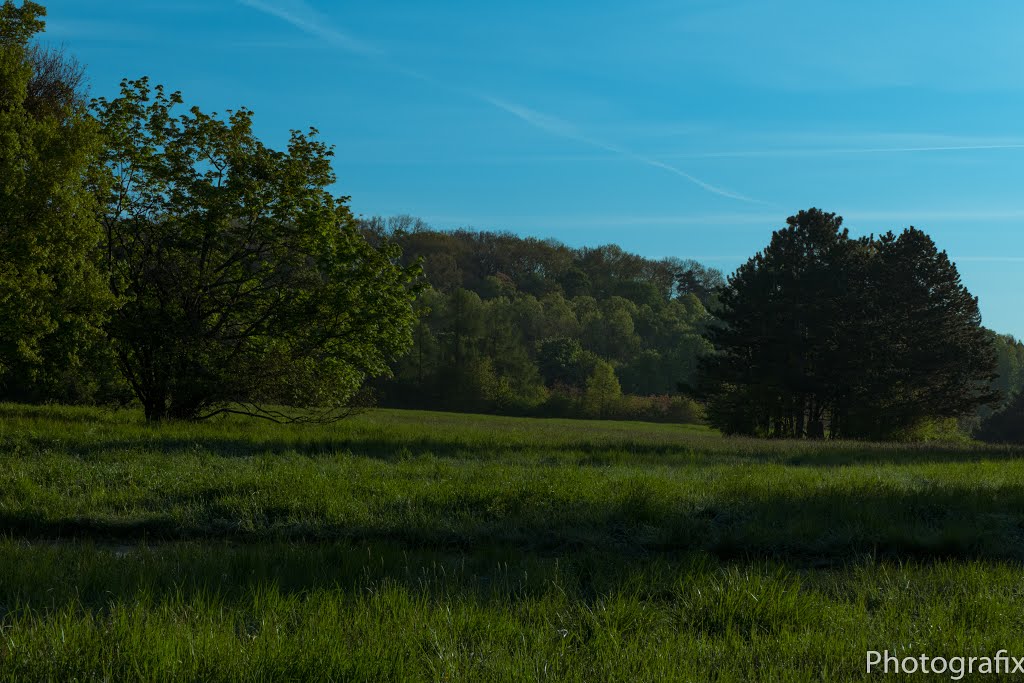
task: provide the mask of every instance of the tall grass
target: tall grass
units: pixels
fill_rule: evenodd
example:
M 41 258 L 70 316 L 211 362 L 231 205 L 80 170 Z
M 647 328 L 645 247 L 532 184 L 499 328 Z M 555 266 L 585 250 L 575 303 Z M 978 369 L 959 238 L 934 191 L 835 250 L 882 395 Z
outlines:
M 724 557 L 769 557 L 820 563 L 841 562 L 856 552 L 899 557 L 948 556 L 1022 560 L 1021 528 L 1024 523 L 1024 463 L 1019 450 L 978 446 L 764 442 L 722 439 L 700 428 L 628 423 L 587 423 L 393 412 L 380 412 L 332 427 L 300 428 L 232 420 L 216 424 L 148 426 L 128 414 L 7 408 L 0 443 L 0 528 L 27 538 L 166 539 L 228 539 L 248 541 L 331 540 L 400 542 L 413 547 L 471 548 L 486 542 L 540 552 L 595 548 L 624 553 L 706 551 Z
M 378 410 L 330 427 L 284 426 L 231 419 L 205 424 L 147 425 L 133 412 L 0 405 L 0 573 L 0 680 L 861 680 L 866 649 L 937 655 L 987 655 L 1004 648 L 1024 657 L 1024 612 L 1020 584 L 1024 544 L 1024 450 L 971 444 L 798 443 L 724 439 L 700 426 L 520 419 Z
M 862 680 L 867 649 L 934 655 L 991 655 L 1001 648 L 1024 654 L 1019 569 L 980 561 L 897 564 L 867 560 L 847 568 L 809 573 L 770 563 L 721 563 L 699 554 L 684 561 L 613 559 L 588 552 L 561 558 L 501 558 L 409 551 L 386 547 L 174 544 L 124 553 L 88 545 L 32 547 L 7 540 L 2 549 L 0 680 L 450 680 L 467 681 L 576 680 Z

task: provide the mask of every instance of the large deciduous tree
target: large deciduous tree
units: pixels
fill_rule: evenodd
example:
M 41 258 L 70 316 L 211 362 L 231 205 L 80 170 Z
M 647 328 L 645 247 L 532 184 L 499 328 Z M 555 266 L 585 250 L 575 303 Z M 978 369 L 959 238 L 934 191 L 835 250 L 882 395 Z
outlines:
M 16 6 L 9 0 L 0 5 L 0 378 L 5 396 L 29 397 L 33 386 L 46 384 L 58 375 L 74 372 L 86 350 L 99 336 L 107 296 L 93 256 L 100 234 L 90 172 L 100 148 L 100 137 L 84 103 L 81 68 L 61 53 L 32 44 L 34 37 L 44 29 L 45 9 L 30 0 Z
M 768 247 L 739 268 L 719 294 L 718 323 L 710 332 L 715 351 L 702 362 L 702 383 L 712 424 L 729 433 L 792 437 L 894 437 L 931 418 L 962 417 L 995 398 L 991 390 L 995 361 L 991 340 L 981 326 L 977 301 L 962 284 L 955 266 L 924 232 L 911 228 L 897 236 L 889 233 L 879 238 L 850 239 L 839 216 L 812 209 L 787 219 L 787 227 L 774 233 Z
M 310 133 L 292 132 L 285 152 L 267 148 L 253 133 L 251 112 L 242 108 L 223 118 L 192 108 L 184 115 L 174 115 L 183 99 L 143 80 L 123 82 L 120 98 L 94 100 L 93 108 L 108 144 L 104 159 L 111 178 L 103 219 L 110 289 L 120 302 L 109 327 L 121 368 L 152 421 L 167 418 L 193 419 L 233 410 L 268 416 L 267 404 L 317 407 L 329 412 L 347 405 L 366 377 L 388 374 L 389 362 L 411 345 L 413 283 L 419 268 L 397 266 L 398 249 L 384 239 L 372 247 L 360 233 L 344 198 L 333 197 L 332 150 Z

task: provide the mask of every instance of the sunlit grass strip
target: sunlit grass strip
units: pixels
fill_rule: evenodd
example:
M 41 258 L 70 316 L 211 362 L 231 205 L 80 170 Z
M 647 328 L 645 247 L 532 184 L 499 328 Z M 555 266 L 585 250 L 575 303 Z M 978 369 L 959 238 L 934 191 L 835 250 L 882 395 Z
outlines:
M 762 680 L 773 672 L 790 680 L 860 680 L 867 648 L 939 654 L 1024 649 L 1024 607 L 1017 566 L 983 562 L 893 563 L 862 560 L 845 568 L 808 574 L 766 563 L 722 564 L 699 554 L 673 563 L 659 560 L 610 560 L 594 553 L 520 560 L 406 551 L 387 547 L 206 546 L 185 544 L 131 550 L 77 546 L 36 547 L 0 542 L 0 600 L 6 609 L 0 623 L 0 680 L 88 679 L 201 680 L 715 680 Z

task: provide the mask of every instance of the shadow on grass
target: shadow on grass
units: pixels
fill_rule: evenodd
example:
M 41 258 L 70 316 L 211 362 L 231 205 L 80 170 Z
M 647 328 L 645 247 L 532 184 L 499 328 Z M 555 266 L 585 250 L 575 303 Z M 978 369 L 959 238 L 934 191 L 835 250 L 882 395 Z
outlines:
M 733 494 L 677 500 L 639 484 L 606 501 L 547 500 L 539 491 L 469 493 L 442 500 L 430 498 L 374 501 L 372 515 L 352 522 L 318 512 L 315 506 L 303 501 L 252 510 L 234 507 L 214 489 L 188 496 L 193 505 L 184 516 L 187 523 L 158 512 L 120 520 L 102 516 L 55 519 L 27 513 L 0 511 L 0 535 L 31 540 L 87 540 L 118 543 L 191 541 L 243 543 L 384 543 L 411 551 L 475 552 L 480 548 L 547 557 L 580 552 L 595 552 L 617 557 L 677 557 L 699 552 L 724 560 L 772 560 L 807 567 L 836 566 L 867 555 L 896 559 L 968 559 L 1024 562 L 1024 486 L 990 489 L 945 485 L 941 489 L 912 491 L 844 489 L 832 486 L 789 497 L 766 494 L 738 499 Z
M 413 549 L 387 542 L 307 545 L 278 543 L 243 544 L 186 542 L 136 546 L 70 542 L 25 544 L 0 539 L 0 570 L 5 578 L 0 584 L 0 620 L 29 604 L 37 614 L 53 610 L 107 612 L 115 602 L 132 604 L 164 601 L 232 605 L 268 602 L 267 592 L 303 598 L 317 591 L 334 591 L 338 601 L 356 602 L 380 592 L 397 588 L 424 599 L 498 606 L 507 610 L 511 601 L 550 598 L 554 591 L 561 597 L 591 603 L 622 591 L 655 599 L 672 600 L 680 577 L 698 577 L 711 581 L 722 565 L 708 555 L 694 553 L 672 559 L 613 556 L 584 550 L 555 558 L 521 553 L 497 546 L 481 546 L 472 553 L 451 550 Z M 770 576 L 788 576 L 785 567 L 763 564 L 758 568 Z
M 415 458 L 433 457 L 453 460 L 482 461 L 524 456 L 546 463 L 571 463 L 592 467 L 623 465 L 700 466 L 747 463 L 770 463 L 798 467 L 834 467 L 864 465 L 895 465 L 1024 460 L 1024 446 L 966 444 L 898 444 L 845 442 L 770 441 L 696 436 L 689 440 L 671 443 L 626 440 L 504 443 L 468 442 L 457 435 L 451 437 L 385 438 L 365 436 L 312 439 L 252 439 L 196 436 L 185 438 L 155 434 L 150 438 L 124 439 L 102 439 L 84 442 L 55 441 L 43 436 L 32 437 L 31 443 L 40 450 L 59 450 L 81 457 L 105 456 L 142 451 L 164 454 L 171 457 L 205 454 L 226 458 L 247 458 L 269 455 L 296 455 L 313 458 L 346 455 L 394 462 Z

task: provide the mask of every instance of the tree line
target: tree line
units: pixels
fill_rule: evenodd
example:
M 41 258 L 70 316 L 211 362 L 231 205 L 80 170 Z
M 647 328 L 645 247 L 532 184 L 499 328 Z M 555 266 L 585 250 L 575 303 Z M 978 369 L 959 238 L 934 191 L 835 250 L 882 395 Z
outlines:
M 814 209 L 793 216 L 767 247 L 726 281 L 719 271 L 679 258 L 647 259 L 610 245 L 575 249 L 555 241 L 468 230 L 440 231 L 410 216 L 364 219 L 361 227 L 371 240 L 389 240 L 401 247 L 405 262 L 422 262 L 428 287 L 420 297 L 412 352 L 395 363 L 395 377 L 376 384 L 385 405 L 543 415 L 685 420 L 703 416 L 726 433 L 787 437 L 910 438 L 924 427 L 970 431 L 1024 385 L 1024 343 L 981 327 L 976 299 L 961 285 L 955 266 L 920 229 L 853 240 L 842 226 L 841 217 Z M 599 373 L 611 399 L 586 398 Z
M 384 405 L 453 410 L 497 411 L 513 414 L 693 421 L 700 419 L 701 407 L 679 387 L 694 381 L 698 358 L 710 348 L 703 334 L 710 319 L 706 307 L 724 281 L 720 272 L 690 260 L 642 258 L 613 245 L 575 249 L 555 241 L 519 237 L 512 234 L 465 230 L 439 231 L 412 217 L 376 218 L 362 221 L 362 229 L 371 241 L 383 240 L 400 246 L 404 264 L 422 263 L 428 288 L 419 297 L 411 352 L 394 365 L 394 378 L 376 383 Z

